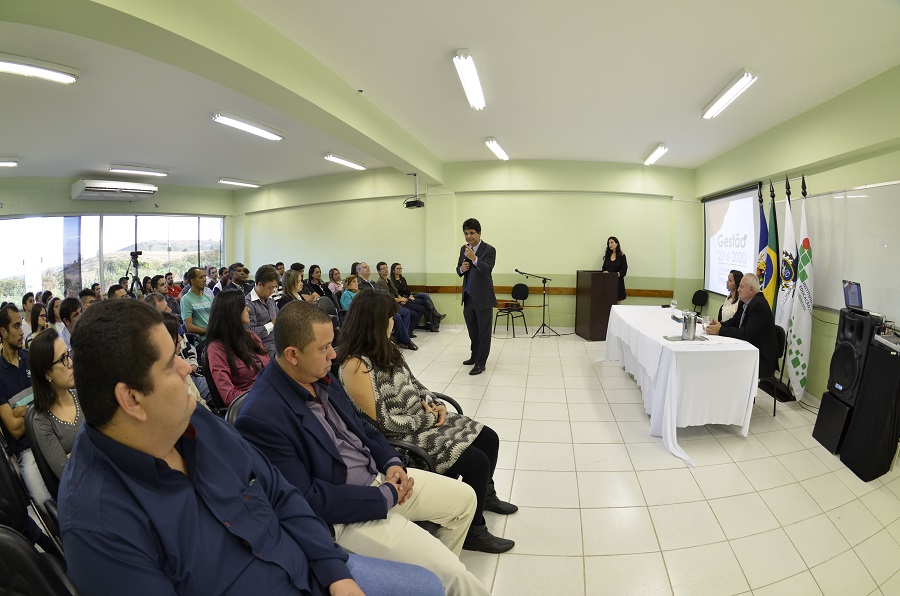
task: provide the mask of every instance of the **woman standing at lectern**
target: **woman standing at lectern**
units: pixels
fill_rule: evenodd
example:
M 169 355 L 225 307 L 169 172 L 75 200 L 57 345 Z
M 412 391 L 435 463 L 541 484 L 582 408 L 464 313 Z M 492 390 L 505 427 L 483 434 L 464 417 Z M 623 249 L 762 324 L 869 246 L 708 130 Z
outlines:
M 625 254 L 621 251 L 621 247 L 616 237 L 609 237 L 608 240 L 602 267 L 602 271 L 608 273 L 615 273 L 618 278 L 618 303 L 621 303 L 626 297 L 626 292 L 624 282 L 624 278 L 627 272 L 627 262 Z

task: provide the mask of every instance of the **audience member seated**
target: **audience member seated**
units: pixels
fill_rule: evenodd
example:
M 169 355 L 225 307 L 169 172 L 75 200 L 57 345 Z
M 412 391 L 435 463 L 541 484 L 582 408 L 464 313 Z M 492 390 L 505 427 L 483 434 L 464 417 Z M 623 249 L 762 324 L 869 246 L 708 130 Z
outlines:
M 54 329 L 50 329 L 38 337 L 33 343 L 29 355 L 35 414 L 33 422 L 34 430 L 35 448 L 39 449 L 55 475 L 60 478 L 66 465 L 79 429 L 83 423 L 83 419 L 74 389 L 74 379 L 71 359 L 64 343 Z
M 32 332 L 27 335 L 25 339 L 25 348 L 30 350 L 30 345 L 34 339 L 44 331 L 53 328 L 48 321 L 46 309 L 42 303 L 37 303 L 32 307 L 31 314 L 31 326 Z
M 249 310 L 249 329 L 260 338 L 270 358 L 274 356 L 275 351 L 273 330 L 278 308 L 271 296 L 277 285 L 277 271 L 272 265 L 264 265 L 257 270 L 255 277 L 255 286 L 246 297 L 246 303 Z
M 201 372 L 196 350 L 183 334 L 182 326 L 177 316 L 169 312 L 163 311 L 163 318 L 164 325 L 179 349 L 179 356 L 191 366 L 191 372 L 185 380 L 192 395 L 205 407 L 211 396 L 206 380 Z
M 213 301 L 207 337 L 207 362 L 214 385 L 227 406 L 238 396 L 252 387 L 258 375 L 269 361 L 268 353 L 257 335 L 245 327 L 250 321 L 249 308 L 242 292 L 227 290 L 219 293 Z
M 359 277 L 359 286 L 360 290 L 368 289 L 377 290 L 376 282 L 370 279 L 371 273 L 370 267 L 364 262 L 359 262 L 356 266 L 354 273 Z
M 181 290 L 177 299 L 179 303 L 184 296 L 191 291 L 190 273 L 190 269 L 185 271 L 183 275 L 183 279 L 181 287 Z M 203 274 L 204 278 L 204 282 L 203 293 L 206 293 L 205 280 L 205 270 Z
M 86 309 L 97 300 L 94 293 L 90 288 L 83 288 L 79 293 L 79 300 L 84 311 Z
M 107 298 L 110 299 L 127 298 L 129 297 L 125 289 L 122 285 L 118 284 L 114 284 L 109 287 L 107 294 Z
M 278 262 L 274 265 L 277 275 L 277 286 L 271 297 L 277 304 L 281 299 L 284 293 L 283 279 L 285 272 L 285 266 L 283 262 Z
M 332 293 L 321 277 L 321 268 L 317 265 L 312 265 L 310 268 L 310 275 L 305 284 L 306 289 L 308 294 L 320 297 L 331 297 Z
M 335 294 L 343 289 L 344 285 L 341 280 L 340 270 L 336 268 L 329 269 L 328 279 L 329 277 L 328 289 L 334 294 Z
M 477 506 L 463 549 L 501 554 L 515 546 L 513 541 L 494 536 L 489 532 L 482 512 L 486 510 L 506 515 L 516 512 L 518 508 L 499 499 L 494 486 L 493 476 L 497 463 L 500 437 L 492 429 L 467 417 L 448 411 L 442 402 L 415 378 L 398 349 L 389 340 L 397 305 L 386 295 L 364 291 L 357 299 L 357 305 L 350 313 L 342 329 L 342 341 L 337 351 L 340 378 L 358 413 L 388 438 L 398 439 L 418 445 L 434 458 L 437 472 L 452 478 L 459 478 L 474 489 L 477 499 Z
M 436 594 L 435 576 L 422 569 L 348 555 L 334 544 L 326 524 L 315 516 L 300 493 L 251 446 L 188 395 L 184 381 L 190 369 L 179 356 L 160 314 L 139 300 L 100 304 L 89 310 L 73 336 L 76 383 L 86 424 L 75 446 L 59 491 L 59 515 L 68 574 L 82 594 L 363 594 L 395 594 L 412 589 Z
M 207 277 L 207 289 L 212 291 L 215 286 L 218 282 L 218 269 L 214 265 L 210 265 L 206 267 Z
M 48 322 L 60 333 L 62 328 L 64 328 L 59 311 L 61 303 L 60 298 L 52 298 L 49 304 L 46 305 L 47 310 Z
M 439 331 L 440 322 L 447 316 L 438 312 L 431 299 L 430 294 L 426 293 L 419 293 L 413 296 L 406 280 L 402 273 L 403 269 L 401 263 L 393 263 L 391 267 L 390 279 L 400 296 L 421 304 L 426 308 L 426 318 L 429 330 L 435 332 Z
M 77 320 L 82 313 L 81 305 L 79 300 L 75 298 L 66 298 L 60 302 L 59 309 L 59 315 L 62 326 L 58 331 L 60 337 L 65 343 L 68 349 L 71 349 L 71 334 Z
M 48 290 L 45 291 L 41 293 L 41 302 L 46 306 L 51 299 L 52 299 L 53 295 L 52 291 Z
M 245 294 L 249 292 L 252 288 L 252 284 L 247 281 L 250 271 L 241 262 L 237 262 L 229 266 L 229 272 L 230 280 L 227 284 L 223 286 L 223 289 L 236 289 Z
M 157 275 L 151 278 L 151 287 L 154 288 L 155 292 L 165 297 L 167 305 L 172 313 L 180 317 L 181 314 L 179 301 L 171 297 L 168 293 L 168 287 L 165 280 L 165 277 L 161 275 Z
M 736 270 L 731 270 L 727 278 L 726 287 L 728 291 L 725 301 L 718 311 L 718 320 L 723 323 L 730 320 L 736 316 L 740 319 L 745 304 L 739 299 L 738 292 L 738 288 L 743 277 L 743 273 Z
M 289 268 L 285 273 L 282 280 L 283 290 L 283 294 L 277 303 L 279 310 L 292 301 L 301 299 L 301 292 L 303 288 L 303 281 L 299 272 Z
M 32 318 L 31 313 L 32 309 L 35 304 L 34 292 L 27 292 L 22 299 L 22 304 L 23 332 L 26 337 L 32 333 L 32 329 L 31 322 Z
M 344 282 L 344 287 L 340 299 L 340 305 L 342 310 L 348 310 L 353 299 L 359 291 L 359 278 L 355 275 L 349 275 Z
M 155 291 L 152 285 L 150 276 L 145 276 L 142 281 L 142 292 L 144 296 L 145 296 Z
M 315 303 L 315 302 L 319 296 L 312 293 L 307 288 L 304 278 L 305 267 L 302 263 L 296 262 L 291 264 L 290 269 L 299 273 L 300 279 L 303 285 L 300 294 L 301 299 L 308 302 Z
M 755 272 L 749 272 L 744 274 L 738 287 L 738 295 L 744 306 L 741 316 L 736 316 L 723 323 L 714 320 L 707 328 L 708 334 L 737 338 L 749 342 L 759 350 L 759 374 L 760 378 L 773 376 L 778 357 L 774 318 L 768 302 L 760 292 L 759 280 Z
M 181 315 L 188 333 L 193 333 L 200 336 L 206 336 L 212 301 L 212 297 L 205 292 L 206 278 L 204 270 L 196 267 L 191 267 L 186 274 L 189 280 L 190 290 L 182 298 L 180 303 Z
M 286 479 L 306 496 L 314 512 L 332 526 L 336 542 L 350 552 L 421 564 L 438 574 L 449 595 L 472 595 L 489 593 L 458 559 L 475 506 L 475 495 L 468 485 L 443 476 L 412 469 L 405 471 L 402 458 L 375 429 L 355 413 L 339 381 L 329 372 L 335 355 L 332 345 L 333 329 L 329 314 L 310 304 L 297 300 L 284 307 L 276 322 L 276 357 L 257 379 L 236 420 L 236 428 L 280 469 Z M 431 521 L 440 525 L 436 538 L 410 521 Z
M 20 469 L 26 487 L 37 504 L 41 507 L 51 497 L 44 484 L 30 448 L 30 444 L 25 433 L 24 420 L 26 405 L 15 405 L 32 392 L 28 356 L 28 351 L 23 348 L 22 320 L 16 304 L 10 303 L 0 309 L 0 423 L 8 445 L 15 457 Z
M 219 281 L 211 288 L 214 296 L 227 287 L 231 280 L 231 276 L 229 272 L 228 268 L 224 267 L 220 269 L 219 276 Z
M 420 319 L 426 315 L 426 309 L 423 304 L 418 304 L 401 296 L 391 281 L 388 267 L 385 262 L 380 262 L 376 265 L 379 276 L 377 281 L 377 285 L 380 290 L 390 295 L 395 302 L 400 306 L 398 313 L 403 317 L 403 310 L 407 311 L 406 318 L 410 337 L 415 337 L 414 331 L 418 325 Z
M 168 295 L 175 299 L 178 299 L 181 293 L 182 288 L 176 285 L 174 281 L 174 277 L 172 272 L 167 272 L 164 278 L 166 282 L 166 290 Z
M 97 302 L 98 301 L 102 300 L 102 291 L 99 283 L 95 283 L 91 285 L 91 289 L 94 293 Z

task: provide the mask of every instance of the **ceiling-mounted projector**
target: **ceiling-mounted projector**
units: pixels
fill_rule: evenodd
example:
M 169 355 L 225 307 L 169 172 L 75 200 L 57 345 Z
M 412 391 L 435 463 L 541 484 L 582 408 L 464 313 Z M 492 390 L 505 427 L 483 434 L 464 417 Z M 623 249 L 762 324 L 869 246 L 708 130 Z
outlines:
M 411 197 L 407 197 L 404 201 L 404 207 L 408 209 L 422 208 L 426 205 L 419 195 L 418 188 L 417 173 L 411 173 L 410 175 L 414 177 L 415 185 L 415 195 Z
M 79 179 L 72 185 L 71 196 L 73 200 L 106 200 L 135 201 L 155 195 L 158 189 L 155 185 L 143 183 L 116 181 Z

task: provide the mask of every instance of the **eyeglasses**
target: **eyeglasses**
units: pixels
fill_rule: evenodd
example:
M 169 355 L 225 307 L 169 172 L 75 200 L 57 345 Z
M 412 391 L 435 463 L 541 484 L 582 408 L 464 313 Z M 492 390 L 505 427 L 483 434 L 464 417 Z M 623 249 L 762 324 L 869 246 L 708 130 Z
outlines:
M 61 364 L 65 367 L 69 367 L 71 364 L 71 358 L 68 352 L 66 352 L 51 364 L 51 367 L 57 364 Z

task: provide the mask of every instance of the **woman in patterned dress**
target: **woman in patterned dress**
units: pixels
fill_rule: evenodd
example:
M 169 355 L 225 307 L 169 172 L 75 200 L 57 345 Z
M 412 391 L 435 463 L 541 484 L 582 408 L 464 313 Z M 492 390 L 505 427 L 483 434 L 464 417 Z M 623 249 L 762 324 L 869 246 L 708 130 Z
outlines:
M 518 507 L 499 499 L 494 488 L 493 475 L 497 462 L 499 438 L 492 429 L 468 417 L 448 411 L 436 396 L 417 380 L 406 364 L 398 347 L 389 340 L 398 304 L 386 293 L 366 291 L 357 295 L 342 330 L 341 345 L 337 348 L 341 380 L 359 414 L 388 438 L 399 439 L 418 445 L 434 458 L 437 472 L 454 478 L 460 477 L 475 490 L 477 506 L 463 549 L 494 553 L 504 552 L 514 547 L 514 542 L 489 534 L 483 514 L 484 510 L 506 515 L 516 512 Z

